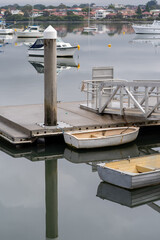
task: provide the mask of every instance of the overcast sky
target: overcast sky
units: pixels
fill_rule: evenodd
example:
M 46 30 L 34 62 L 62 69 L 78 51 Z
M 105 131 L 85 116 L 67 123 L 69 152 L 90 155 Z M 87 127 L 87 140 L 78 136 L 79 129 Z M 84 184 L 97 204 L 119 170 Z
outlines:
M 131 4 L 136 5 L 142 4 L 146 4 L 149 0 L 106 0 L 108 1 L 102 0 L 93 0 L 95 1 L 87 0 L 0 0 L 0 6 L 11 4 L 17 3 L 18 4 L 22 6 L 22 5 L 29 4 L 43 4 L 47 6 L 48 5 L 58 6 L 60 3 L 64 3 L 66 5 L 70 5 L 68 6 L 75 4 L 80 5 L 78 4 L 85 3 L 95 3 L 97 5 L 107 5 L 111 3 Z

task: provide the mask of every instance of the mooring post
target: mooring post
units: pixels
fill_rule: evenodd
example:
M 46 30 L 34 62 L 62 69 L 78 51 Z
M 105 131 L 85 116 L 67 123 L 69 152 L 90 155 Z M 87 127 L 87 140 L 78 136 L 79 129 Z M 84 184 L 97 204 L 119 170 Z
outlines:
M 51 25 L 49 26 L 48 26 L 44 32 L 44 114 L 44 124 L 49 126 L 53 126 L 57 125 L 57 72 L 56 74 L 57 62 L 56 42 L 57 36 L 57 32 Z

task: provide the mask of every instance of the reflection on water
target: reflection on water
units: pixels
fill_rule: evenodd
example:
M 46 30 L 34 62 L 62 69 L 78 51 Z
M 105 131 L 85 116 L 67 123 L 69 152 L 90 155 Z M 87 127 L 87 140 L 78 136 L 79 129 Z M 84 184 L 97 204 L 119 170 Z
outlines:
M 139 153 L 137 145 L 133 143 L 134 144 L 127 144 L 129 145 L 113 148 L 108 148 L 110 149 L 105 148 L 99 149 L 95 149 L 84 151 L 77 151 L 73 149 L 66 148 L 64 152 L 64 157 L 68 160 L 73 163 L 79 163 L 92 162 L 92 164 L 95 160 L 95 162 L 110 161 L 117 159 L 122 159 L 131 157 L 135 157 L 139 155 Z
M 34 45 L 32 44 L 38 39 L 36 38 L 16 38 L 15 42 L 16 40 L 15 44 L 16 46 L 20 46 L 25 45 L 27 47 L 32 46 L 30 45 Z
M 73 57 L 67 58 L 58 57 L 57 60 L 57 76 L 61 71 L 66 70 L 68 70 L 72 68 L 79 68 L 80 66 L 80 65 L 75 63 L 75 61 Z M 34 67 L 38 74 L 39 73 L 44 73 L 44 58 L 42 57 L 28 57 L 28 62 Z
M 59 136 L 59 138 L 54 138 L 40 139 L 33 145 L 20 145 L 22 146 L 17 145 L 15 146 L 2 140 L 0 142 L 0 150 L 11 156 L 15 158 L 19 158 L 23 157 L 34 162 L 37 161 L 53 160 L 54 159 L 64 158 L 70 162 L 75 164 L 79 163 L 95 163 L 96 164 L 100 162 L 109 162 L 115 160 L 125 159 L 142 156 L 153 154 L 156 154 L 160 152 L 160 145 L 159 136 L 156 134 L 160 127 L 152 128 L 153 127 L 141 130 L 136 141 L 132 142 L 133 143 L 125 144 L 120 146 L 95 149 L 79 149 L 68 148 L 63 139 L 63 136 Z
M 128 207 L 133 208 L 142 205 L 150 203 L 156 201 L 160 200 L 160 185 L 158 185 L 147 187 L 142 188 L 134 190 L 129 190 L 119 187 L 109 184 L 110 183 L 101 182 L 98 187 L 97 192 L 97 197 L 117 203 Z
M 149 44 L 156 48 L 157 47 L 159 47 L 160 45 L 160 35 L 159 35 L 144 34 L 140 35 L 139 35 L 133 38 L 134 39 L 129 42 L 132 43 L 145 44 Z
M 58 237 L 58 189 L 57 176 L 58 172 L 57 165 L 57 160 L 47 161 L 45 163 L 45 183 L 46 203 L 46 237 L 49 238 L 54 238 Z
M 11 35 L 0 35 L 0 52 L 3 52 L 4 51 L 4 47 L 9 44 L 10 44 L 12 39 L 13 39 L 13 36 Z
M 115 34 L 123 34 L 124 32 L 130 34 L 134 33 L 134 31 L 131 25 L 132 24 L 112 23 L 98 23 L 94 24 L 94 26 L 96 29 L 96 31 L 94 31 L 94 34 L 102 34 L 107 33 L 107 34 L 112 36 Z M 48 27 L 50 24 L 56 29 L 57 33 L 58 36 L 64 38 L 62 37 L 66 37 L 67 34 L 72 32 L 79 35 L 82 34 L 84 34 L 83 30 L 86 25 L 84 24 L 86 23 L 75 23 L 71 24 L 69 23 L 61 24 L 53 23 L 49 23 L 45 22 L 47 23 L 41 23 L 41 24 L 44 29 Z M 29 42 L 29 40 L 26 40 L 21 38 L 16 40 L 19 42 Z M 19 25 L 17 24 L 16 23 L 15 27 L 19 28 Z M 25 28 L 25 27 L 26 26 L 22 27 Z M 90 33 L 89 31 L 88 33 Z
M 15 158 L 25 158 L 33 162 L 45 161 L 45 195 L 46 225 L 46 238 L 57 238 L 60 234 L 58 230 L 58 222 L 63 222 L 63 219 L 58 219 L 58 195 L 59 190 L 58 183 L 58 176 L 62 173 L 58 171 L 58 160 L 64 158 L 72 164 L 78 165 L 77 163 L 81 164 L 88 163 L 95 166 L 97 162 L 110 161 L 119 159 L 123 159 L 129 156 L 133 157 L 153 153 L 159 151 L 154 148 L 160 146 L 159 140 L 156 136 L 156 131 L 150 130 L 153 133 L 149 135 L 144 132 L 146 131 L 141 132 L 139 137 L 136 142 L 119 147 L 98 149 L 94 150 L 94 149 L 88 151 L 84 150 L 76 151 L 68 149 L 60 137 L 56 143 L 53 138 L 44 140 L 45 139 L 40 139 L 35 145 L 17 146 L 10 145 L 4 141 L 0 141 L 0 151 Z M 139 206 L 145 205 L 159 213 L 159 206 L 153 202 L 160 200 L 160 185 L 133 190 L 128 190 L 102 182 L 98 185 L 97 193 L 97 197 L 107 200 L 107 201 L 117 203 L 124 206 L 132 208 Z M 67 209 L 67 214 L 71 213 L 73 209 Z M 95 191 L 96 189 L 97 185 L 93 185 Z M 62 202 L 67 201 L 64 198 Z M 155 141 L 152 143 L 152 138 Z M 148 152 L 145 150 L 148 149 Z

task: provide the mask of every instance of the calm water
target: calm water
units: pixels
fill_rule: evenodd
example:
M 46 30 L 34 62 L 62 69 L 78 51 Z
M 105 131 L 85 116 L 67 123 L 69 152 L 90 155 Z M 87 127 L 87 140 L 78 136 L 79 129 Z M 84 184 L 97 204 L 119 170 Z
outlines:
M 1 142 L 0 147 L 0 187 L 1 191 L 0 198 L 0 238 L 6 240 L 34 239 L 35 240 L 53 238 L 58 234 L 58 239 L 72 240 L 77 239 L 110 239 L 114 240 L 125 239 L 159 239 L 160 230 L 159 225 L 160 214 L 152 209 L 153 205 L 149 204 L 153 188 L 145 188 L 142 202 L 137 192 L 123 191 L 110 185 L 102 184 L 96 170 L 96 161 L 105 161 L 159 152 L 159 138 L 152 132 L 141 136 L 136 142 L 125 147 L 84 152 L 76 152 L 72 151 L 62 144 L 51 144 L 46 147 L 42 144 L 31 147 L 14 148 Z M 160 59 L 160 50 L 158 46 L 158 39 L 137 39 L 131 27 L 126 25 L 98 25 L 99 32 L 94 35 L 81 35 L 83 25 L 56 25 L 58 35 L 68 42 L 79 44 L 81 48 L 74 56 L 74 67 L 67 66 L 65 70 L 63 61 L 63 67 L 58 69 L 58 101 L 75 101 L 84 100 L 84 96 L 81 90 L 81 80 L 91 79 L 92 66 L 114 66 L 114 76 L 123 79 L 131 80 L 138 79 L 159 79 L 160 73 L 159 63 Z M 0 74 L 0 105 L 11 105 L 43 103 L 43 72 L 43 68 L 35 63 L 27 58 L 27 46 L 15 38 L 5 40 L 5 45 L 0 48 Z M 152 199 L 156 204 L 160 204 L 160 193 L 159 197 Z M 156 186 L 156 191 L 160 192 L 160 186 Z M 110 43 L 112 48 L 107 48 Z M 80 68 L 75 67 L 79 64 Z

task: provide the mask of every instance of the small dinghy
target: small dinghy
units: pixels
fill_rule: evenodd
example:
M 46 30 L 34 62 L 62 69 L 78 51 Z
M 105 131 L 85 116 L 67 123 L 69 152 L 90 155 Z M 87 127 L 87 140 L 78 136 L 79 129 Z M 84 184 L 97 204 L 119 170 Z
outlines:
M 101 179 L 106 182 L 109 183 L 125 188 L 129 189 L 133 189 L 158 184 L 160 183 L 160 154 L 155 154 L 157 155 L 151 155 L 123 160 L 97 164 L 97 167 L 98 173 Z
M 135 127 L 119 127 L 115 128 L 108 128 L 100 129 L 88 130 L 76 132 L 64 132 L 64 139 L 66 143 L 67 144 L 72 147 L 79 149 L 90 148 L 96 148 L 114 146 L 125 144 L 134 141 L 137 137 L 139 132 L 139 128 Z

